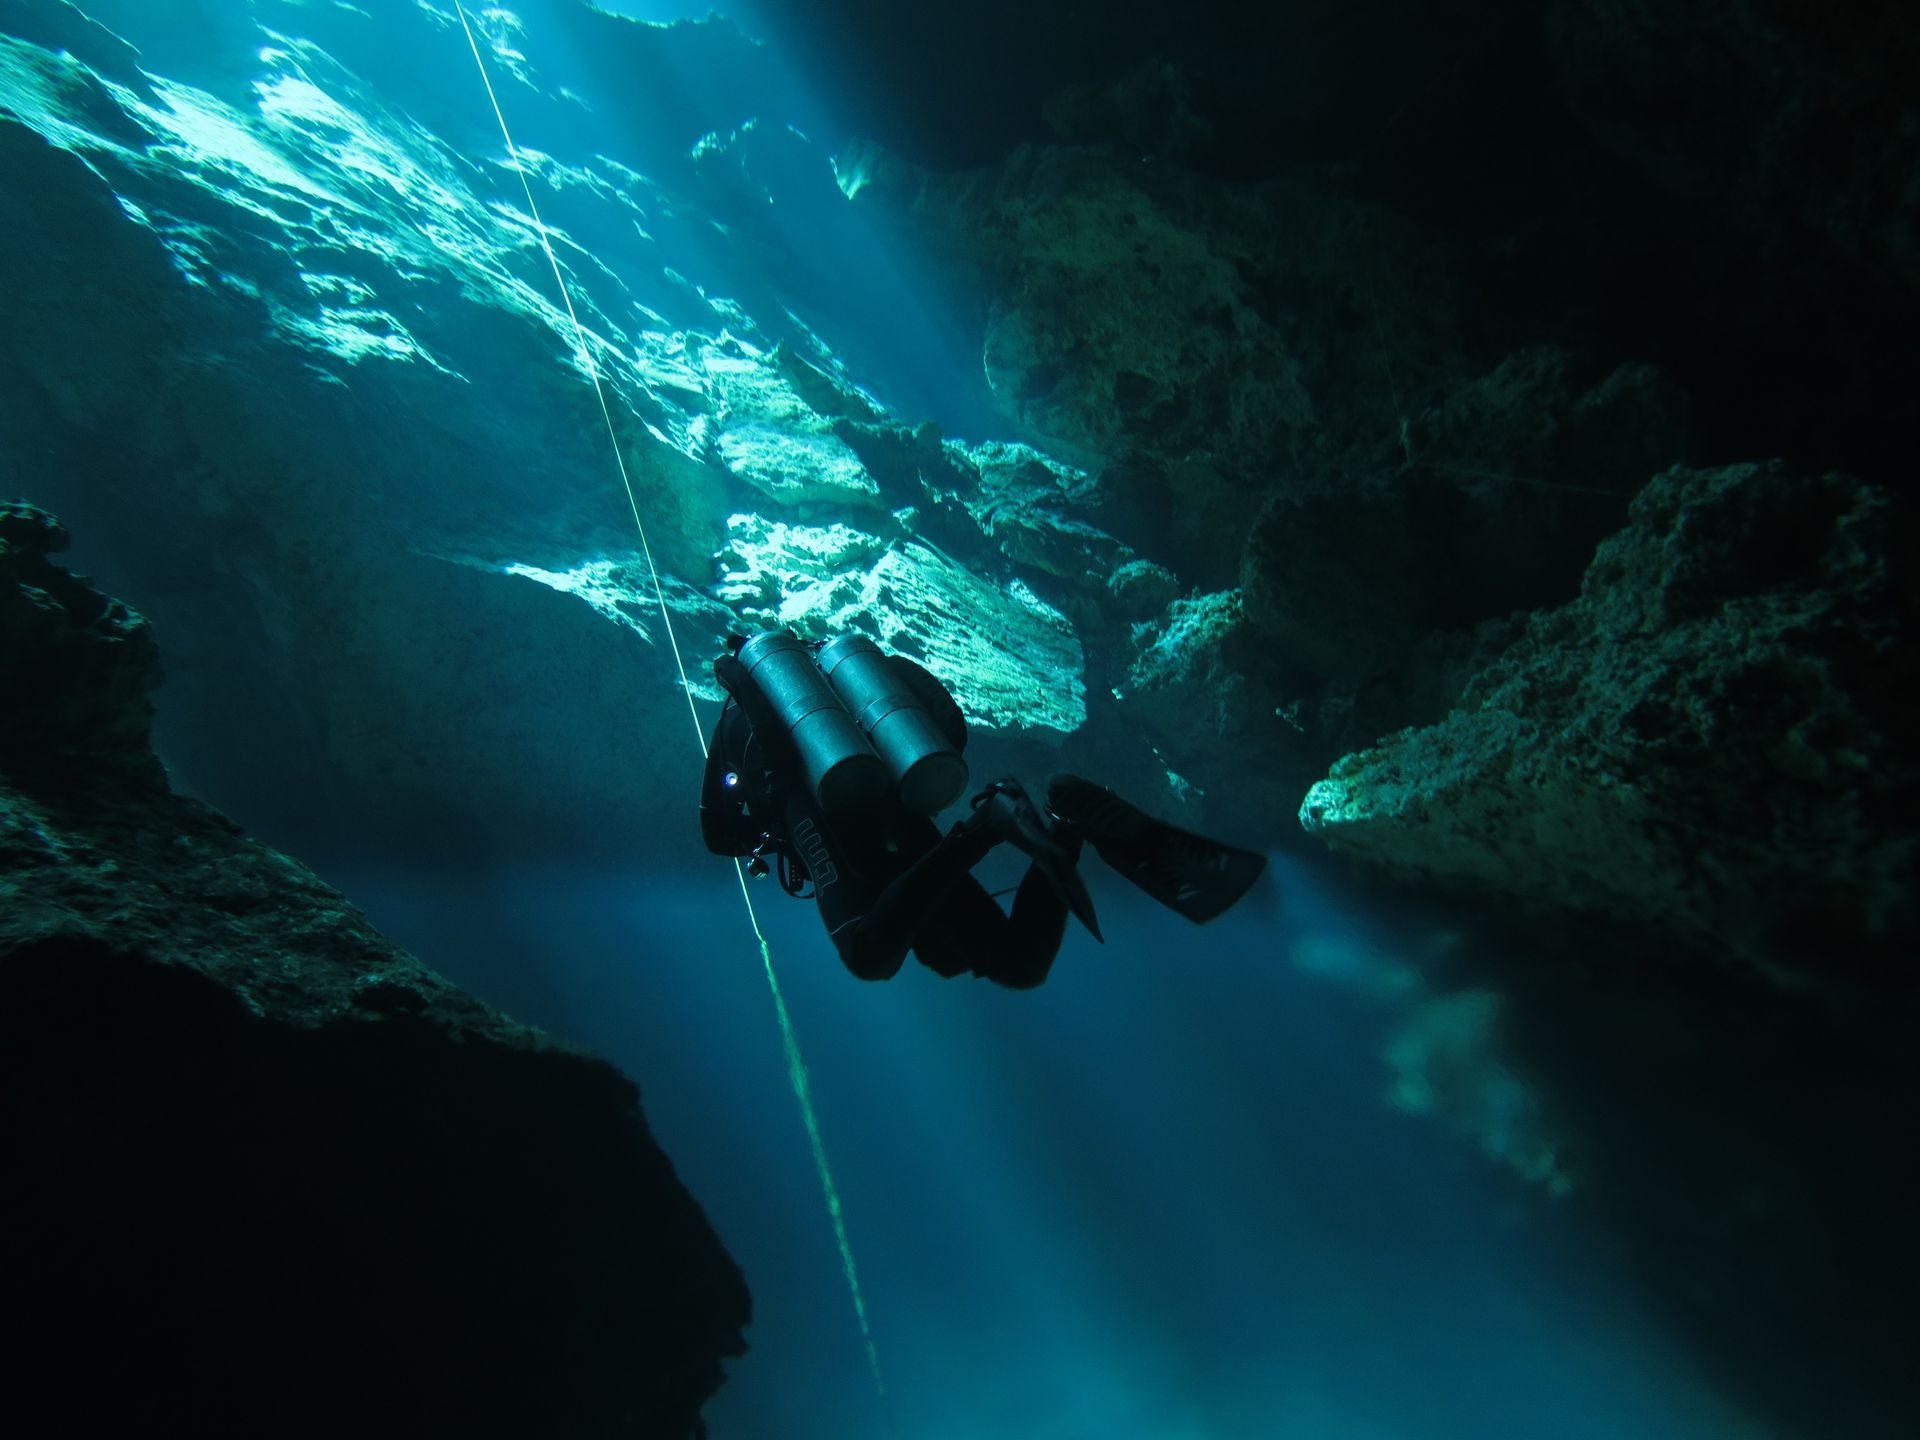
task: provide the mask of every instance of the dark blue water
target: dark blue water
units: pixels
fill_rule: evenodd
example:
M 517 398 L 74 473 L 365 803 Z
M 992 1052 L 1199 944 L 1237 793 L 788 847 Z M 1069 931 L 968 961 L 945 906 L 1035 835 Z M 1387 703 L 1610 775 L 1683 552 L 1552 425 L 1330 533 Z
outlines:
M 1111 942 L 1103 949 L 1076 932 L 1045 989 L 1019 995 L 910 968 L 893 984 L 864 986 L 843 973 L 807 904 L 756 890 L 815 1089 L 900 1434 L 924 1437 L 1450 1440 L 1498 1435 L 1593 1440 L 1699 1440 L 1750 1435 L 1702 1389 L 1626 1292 L 1604 1241 L 1579 1231 L 1569 1210 L 1433 1120 L 1393 1108 L 1383 1050 L 1404 1017 L 1394 1004 L 1296 969 L 1300 949 L 1349 955 L 1362 972 L 1420 941 L 1344 903 L 1299 865 L 1284 865 L 1236 914 L 1199 931 L 1112 882 L 1095 890 Z M 378 923 L 445 973 L 513 1011 L 608 1055 L 638 1079 L 655 1129 L 746 1272 L 756 1297 L 751 1349 L 710 1411 L 716 1437 L 835 1438 L 886 1435 L 783 1060 L 769 994 L 730 868 L 720 862 L 676 874 L 513 868 L 455 879 L 337 874 Z

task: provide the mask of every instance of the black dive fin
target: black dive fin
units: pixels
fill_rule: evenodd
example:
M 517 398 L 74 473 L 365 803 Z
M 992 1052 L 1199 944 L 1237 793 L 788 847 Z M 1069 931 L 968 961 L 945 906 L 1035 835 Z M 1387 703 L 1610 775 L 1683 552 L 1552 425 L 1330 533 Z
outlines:
M 1266 861 L 1263 855 L 1220 842 L 1156 819 L 1103 787 L 1075 776 L 1060 775 L 1049 786 L 1049 808 L 1081 829 L 1088 842 L 1109 866 L 1148 895 L 1196 923 L 1208 921 L 1234 905 L 1263 873 Z
M 1047 864 L 1044 868 L 1049 879 L 1064 897 L 1073 913 L 1098 942 L 1104 943 L 1091 896 L 1076 866 L 1059 867 Z

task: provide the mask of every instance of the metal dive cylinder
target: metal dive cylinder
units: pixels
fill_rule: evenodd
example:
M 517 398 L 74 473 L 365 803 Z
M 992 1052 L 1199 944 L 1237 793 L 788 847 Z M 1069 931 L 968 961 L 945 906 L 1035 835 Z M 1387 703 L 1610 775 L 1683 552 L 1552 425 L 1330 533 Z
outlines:
M 754 636 L 742 645 L 736 655 L 792 740 L 812 792 L 827 814 L 857 813 L 883 802 L 890 784 L 888 769 L 855 720 L 831 688 L 808 648 L 788 631 L 772 631 Z
M 914 696 L 885 652 L 864 636 L 852 635 L 833 640 L 818 653 L 819 666 L 894 780 L 900 805 L 912 812 L 931 815 L 951 804 L 966 788 L 969 768 L 950 738 Z

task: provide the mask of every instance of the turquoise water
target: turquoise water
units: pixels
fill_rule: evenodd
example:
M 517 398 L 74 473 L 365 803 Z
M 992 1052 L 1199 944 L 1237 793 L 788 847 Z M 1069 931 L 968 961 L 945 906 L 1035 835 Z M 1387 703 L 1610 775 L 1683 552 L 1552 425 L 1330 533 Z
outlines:
M 1395 1071 L 1385 1054 L 1407 1013 L 1366 979 L 1429 942 L 1302 865 L 1282 859 L 1242 909 L 1202 931 L 1096 876 L 1107 947 L 1073 934 L 1047 987 L 1024 995 L 910 969 L 891 985 L 863 986 L 844 975 L 808 906 L 764 889 L 762 912 L 807 1057 L 901 1435 L 1244 1440 L 1452 1440 L 1492 1435 L 1709 1440 L 1756 1435 L 1712 1396 L 1637 1304 L 1607 1237 L 1584 1231 L 1571 1210 L 1435 1122 L 1389 1104 Z M 335 875 L 386 931 L 483 996 L 604 1052 L 639 1078 L 651 1122 L 748 1275 L 756 1299 L 750 1351 L 709 1411 L 716 1436 L 848 1437 L 889 1434 L 872 1388 L 797 1114 L 786 1088 L 772 1011 L 730 873 L 528 868 L 509 863 L 487 876 Z M 1334 953 L 1352 960 L 1341 980 L 1300 971 Z

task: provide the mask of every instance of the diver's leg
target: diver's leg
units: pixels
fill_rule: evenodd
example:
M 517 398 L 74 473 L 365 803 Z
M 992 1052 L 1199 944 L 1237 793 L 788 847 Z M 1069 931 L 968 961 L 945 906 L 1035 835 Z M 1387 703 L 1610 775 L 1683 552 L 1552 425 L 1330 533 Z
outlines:
M 872 927 L 875 945 L 884 944 L 895 968 L 918 933 L 926 933 L 934 908 L 950 901 L 961 908 L 954 913 L 973 948 L 967 963 L 947 969 L 956 957 L 933 940 L 939 960 L 930 967 L 947 974 L 966 967 L 1012 984 L 1040 983 L 1062 938 L 1057 912 L 1072 908 L 1099 938 L 1091 902 L 1075 868 L 1082 846 L 1077 832 L 1042 812 L 1010 776 L 988 786 L 973 800 L 973 812 L 902 873 L 871 905 L 861 924 Z M 969 872 L 997 843 L 1012 843 L 1033 858 L 1015 900 L 1012 924 Z
M 1052 904 L 1040 899 L 1043 891 L 1063 907 L 1074 903 L 1072 894 L 1060 897 L 1062 873 L 1078 882 L 1073 870 L 1080 841 L 1061 827 L 1052 833 L 1022 792 L 1003 783 L 988 790 L 996 803 L 983 804 L 942 838 L 927 820 L 898 833 L 908 852 L 921 851 L 876 896 L 868 876 L 885 873 L 888 855 L 871 846 L 852 856 L 845 841 L 799 786 L 789 804 L 788 836 L 804 856 L 817 845 L 823 858 L 810 862 L 822 918 L 848 970 L 863 979 L 886 979 L 895 974 L 934 910 L 996 844 L 1009 839 L 1029 850 L 1044 849 L 1046 862 L 1030 866 L 1015 902 L 1015 928 L 975 881 L 984 908 L 965 900 L 973 920 L 965 928 L 979 937 L 968 967 L 986 975 L 982 957 L 995 962 L 999 946 L 1011 947 L 1000 968 L 1007 984 L 1036 984 L 1044 978 L 1060 939 Z M 1082 904 L 1090 918 L 1090 901 Z
M 980 971 L 989 978 L 1010 988 L 1025 989 L 1037 986 L 1046 979 L 1064 937 L 1070 906 L 1051 879 L 1036 866 L 1030 866 L 1015 895 L 1008 924 L 1009 942 L 1005 956 L 992 969 Z
M 795 787 L 787 802 L 786 837 L 807 863 L 822 920 L 845 966 L 860 979 L 888 979 L 900 969 L 917 928 L 940 898 L 999 841 L 982 828 L 962 824 L 942 838 L 930 821 L 921 820 L 898 835 L 908 853 L 921 852 L 882 887 L 873 880 L 900 864 L 899 854 L 882 850 L 878 844 L 853 846 L 839 828 L 829 822 L 804 787 Z
M 994 836 L 956 826 L 897 876 L 862 910 L 837 927 L 829 920 L 828 931 L 848 968 L 863 978 L 888 978 L 897 972 L 933 910 L 998 841 Z
M 1055 884 L 1039 867 L 1030 864 L 1015 895 L 1011 916 L 1004 914 L 977 878 L 970 876 L 956 886 L 939 902 L 915 935 L 914 950 L 923 963 L 949 979 L 967 970 L 1013 989 L 1033 988 L 1046 980 L 1064 935 L 1070 908 Z

